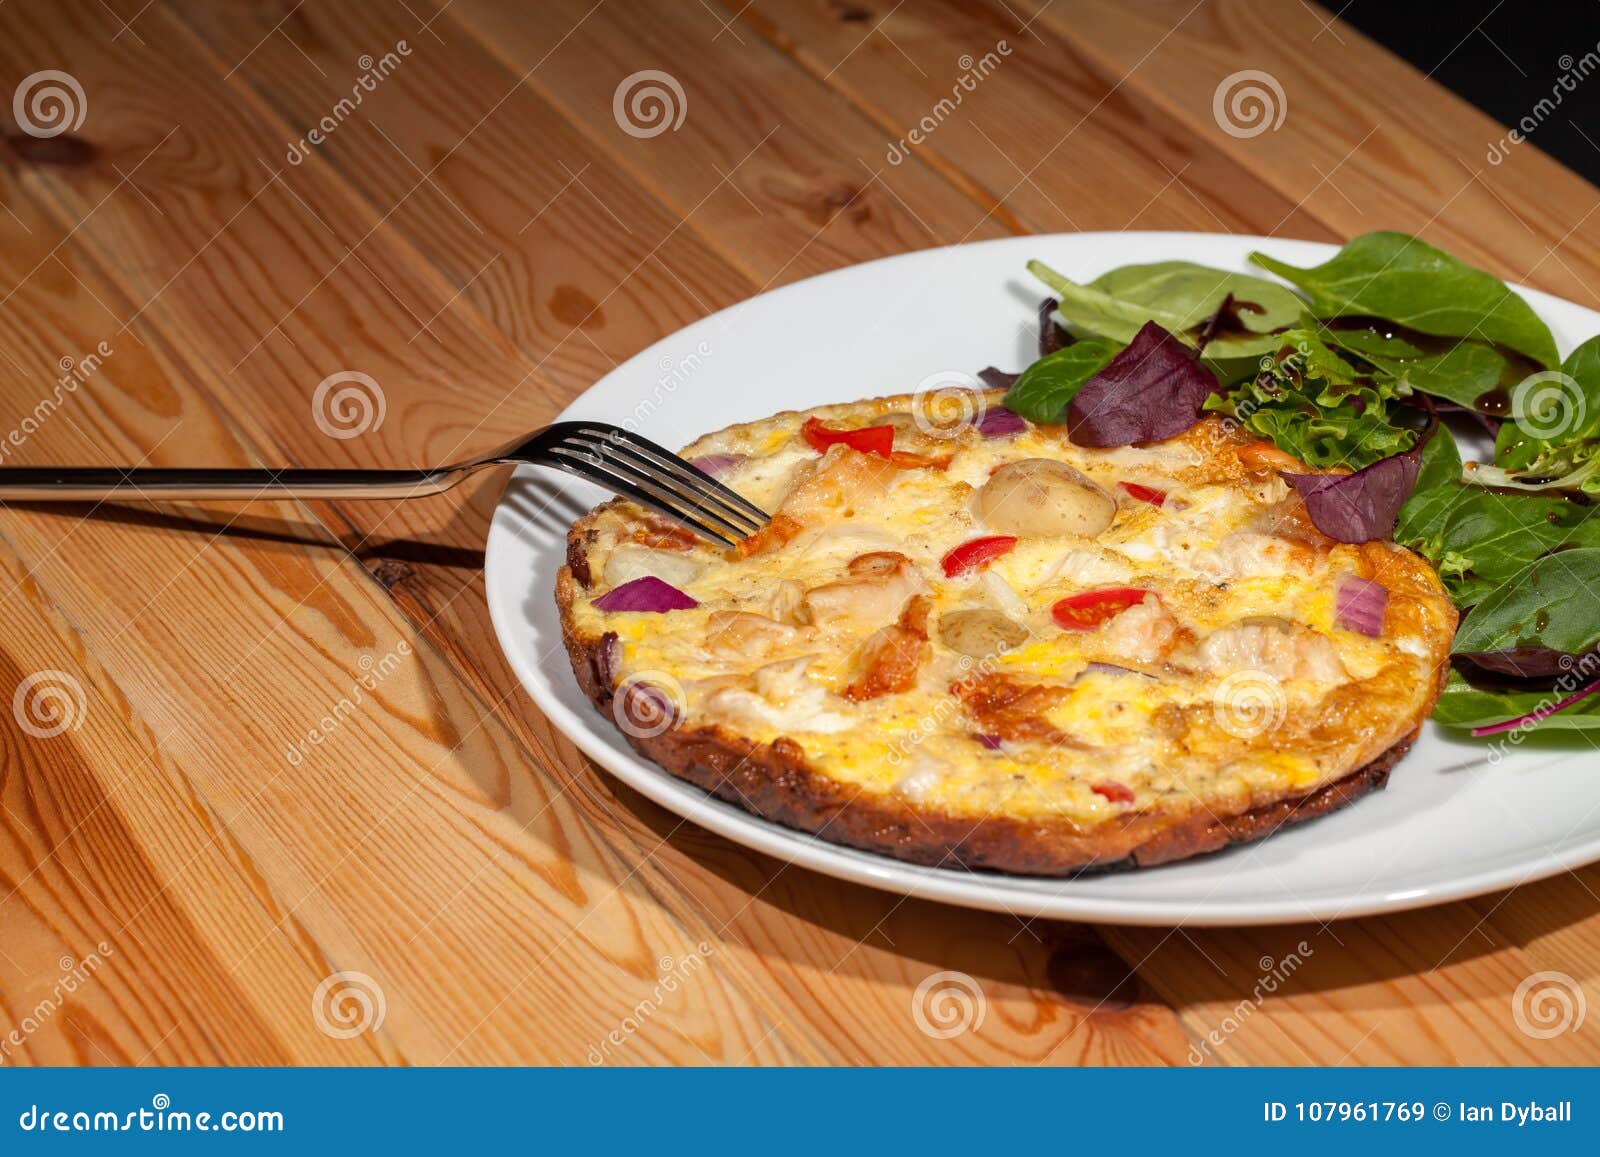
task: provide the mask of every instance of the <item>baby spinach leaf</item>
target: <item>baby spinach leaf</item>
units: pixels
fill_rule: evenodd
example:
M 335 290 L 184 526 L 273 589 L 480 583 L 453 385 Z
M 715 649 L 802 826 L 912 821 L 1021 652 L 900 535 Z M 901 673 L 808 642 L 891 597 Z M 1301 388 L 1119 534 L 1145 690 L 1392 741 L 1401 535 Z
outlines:
M 1495 277 L 1407 234 L 1385 231 L 1356 237 L 1324 264 L 1307 268 L 1294 267 L 1257 251 L 1250 260 L 1284 278 L 1306 293 L 1317 318 L 1378 317 L 1426 334 L 1447 337 L 1475 337 L 1518 351 L 1546 368 L 1560 360 L 1551 331 L 1526 302 Z
M 1463 483 L 1461 458 L 1453 442 L 1442 429 L 1424 445 L 1417 486 L 1400 513 L 1394 540 L 1417 551 L 1436 567 L 1454 599 L 1463 606 L 1481 602 L 1503 583 L 1517 581 L 1541 557 L 1564 548 L 1600 548 L 1600 518 L 1590 517 L 1593 508 L 1558 498 L 1534 494 L 1501 494 Z M 1475 650 L 1500 649 L 1492 646 L 1469 648 Z
M 1207 358 L 1220 360 L 1263 354 L 1278 347 L 1272 332 L 1295 324 L 1306 304 L 1294 293 L 1264 278 L 1179 261 L 1123 266 L 1082 285 L 1070 280 L 1038 261 L 1031 261 L 1027 268 L 1060 296 L 1059 315 L 1075 329 L 1129 343 L 1144 324 L 1153 321 L 1193 346 L 1199 330 L 1231 294 L 1238 327 L 1217 334 L 1206 346 Z
M 1492 397 L 1501 386 L 1508 367 L 1507 358 L 1487 342 L 1460 340 L 1445 351 L 1429 353 L 1398 338 L 1388 338 L 1369 329 L 1343 331 L 1326 330 L 1324 335 L 1330 343 L 1349 353 L 1353 353 L 1397 385 L 1400 396 L 1420 392 L 1468 408 L 1492 413 Z
M 1065 420 L 1067 407 L 1084 383 L 1108 364 L 1123 347 L 1121 342 L 1092 337 L 1078 340 L 1036 360 L 1019 375 L 1003 399 L 1005 408 L 1038 424 L 1059 424 Z
M 1440 570 L 1440 560 L 1445 553 L 1442 543 L 1454 509 L 1467 492 L 1462 483 L 1462 462 L 1454 440 L 1442 429 L 1423 446 L 1418 480 L 1412 495 L 1401 510 L 1395 533 L 1396 541 L 1416 549 Z
M 1486 652 L 1536 646 L 1570 654 L 1583 654 L 1600 644 L 1600 617 L 1595 616 L 1595 590 L 1600 589 L 1600 548 L 1579 548 L 1559 551 L 1534 561 L 1515 581 L 1504 583 L 1485 597 L 1467 615 L 1458 630 L 1452 650 L 1459 653 Z

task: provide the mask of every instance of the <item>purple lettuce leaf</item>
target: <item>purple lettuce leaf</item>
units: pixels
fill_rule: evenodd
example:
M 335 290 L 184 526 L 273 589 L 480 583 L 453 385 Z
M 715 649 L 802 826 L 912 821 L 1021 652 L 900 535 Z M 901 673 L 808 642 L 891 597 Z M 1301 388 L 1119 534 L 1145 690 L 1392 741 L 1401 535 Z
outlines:
M 1535 644 L 1527 644 L 1499 650 L 1458 653 L 1451 658 L 1470 679 L 1479 672 L 1511 681 L 1535 681 L 1544 683 L 1568 673 L 1586 661 L 1593 662 L 1592 658 L 1576 655 Z
M 1301 495 L 1313 524 L 1324 534 L 1338 541 L 1351 544 L 1389 538 L 1393 535 L 1400 509 L 1415 487 L 1421 464 L 1421 447 L 1426 440 L 1426 435 L 1409 450 L 1389 456 L 1351 474 L 1299 474 L 1280 472 L 1282 477 Z
M 1045 297 L 1038 308 L 1039 335 L 1038 340 L 1038 352 L 1040 357 L 1046 356 L 1063 347 L 1069 335 L 1055 322 L 1054 315 L 1059 306 L 1059 301 L 1053 297 Z
M 1067 426 L 1070 439 L 1081 446 L 1110 447 L 1158 441 L 1180 434 L 1200 420 L 1203 401 L 1218 389 L 1217 379 L 1193 359 L 1192 350 L 1153 321 L 1140 328 L 1131 343 L 1079 388 L 1067 410 Z

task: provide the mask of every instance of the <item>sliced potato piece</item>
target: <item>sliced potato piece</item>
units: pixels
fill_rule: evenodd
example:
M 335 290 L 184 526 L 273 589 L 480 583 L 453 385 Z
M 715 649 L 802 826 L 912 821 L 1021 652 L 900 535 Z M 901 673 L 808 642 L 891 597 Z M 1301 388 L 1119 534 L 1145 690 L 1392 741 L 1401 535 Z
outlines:
M 938 622 L 939 638 L 946 646 L 960 654 L 980 659 L 1004 652 L 1019 645 L 1027 639 L 1030 632 L 1022 625 L 999 611 L 978 608 L 948 611 L 940 615 Z
M 974 511 L 987 527 L 1007 535 L 1048 537 L 1071 536 L 1093 537 L 1110 527 L 1118 511 L 1115 499 L 1086 475 L 1064 463 L 1049 459 L 1029 459 L 1001 466 L 976 493 Z

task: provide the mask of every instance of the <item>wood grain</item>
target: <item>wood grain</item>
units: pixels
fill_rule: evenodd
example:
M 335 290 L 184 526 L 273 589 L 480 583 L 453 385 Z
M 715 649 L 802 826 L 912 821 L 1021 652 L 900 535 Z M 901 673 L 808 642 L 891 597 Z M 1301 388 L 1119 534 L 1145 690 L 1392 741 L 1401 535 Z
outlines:
M 655 985 L 658 961 L 700 943 L 652 902 L 640 876 L 574 815 L 559 786 L 529 778 L 495 717 L 410 630 L 383 591 L 337 551 L 301 510 L 255 507 L 270 528 L 259 537 L 222 531 L 229 517 L 177 531 L 183 517 L 118 519 L 8 513 L 8 539 L 165 747 L 182 759 L 246 856 L 245 868 L 275 892 L 277 923 L 225 965 L 248 967 L 261 943 L 309 930 L 339 967 L 369 974 L 387 994 L 387 1016 L 377 1037 L 391 1060 L 574 1060 L 620 1022 Z M 114 392 L 77 393 L 82 410 L 107 399 L 114 409 L 74 443 L 66 423 L 49 423 L 27 447 L 50 461 L 99 452 L 117 460 L 250 460 L 188 383 L 205 377 L 149 326 L 162 315 L 150 291 L 140 319 L 148 353 L 129 330 L 105 377 L 169 412 L 162 434 L 133 438 Z M 706 982 L 681 991 L 670 1013 L 634 1034 L 634 1055 L 653 1059 L 785 1059 L 784 1037 L 722 977 L 717 962 L 707 960 Z M 82 349 L 87 336 L 115 332 L 101 310 L 127 319 L 135 310 L 116 285 L 102 283 L 90 259 L 42 305 L 7 312 L 5 339 L 11 348 Z M 131 280 L 146 272 L 129 257 L 147 256 L 150 285 L 179 284 L 162 260 L 200 272 L 218 234 L 198 208 L 184 217 L 199 237 L 164 238 L 148 229 L 143 255 L 121 250 L 116 273 Z M 40 180 L 47 212 L 76 197 L 93 207 L 116 182 L 111 162 Z M 191 175 L 146 165 L 137 175 L 151 200 L 204 199 L 208 168 L 189 153 Z M 238 224 L 251 197 L 221 181 L 217 214 Z M 116 197 L 87 220 L 76 214 L 75 241 L 116 220 Z M 30 267 L 21 241 L 7 252 L 9 284 L 19 282 Z M 284 758 L 286 748 L 317 730 L 328 734 L 297 764 Z M 94 56 L 80 51 L 80 80 L 94 92 Z M 357 692 L 363 672 L 386 671 L 380 686 Z M 120 157 L 115 125 L 106 126 L 106 156 Z M 298 236 L 290 229 L 263 248 L 292 248 Z M 535 1037 L 517 1029 L 536 1015 L 546 1027 Z M 297 1024 L 311 1017 L 309 989 L 296 1012 Z M 336 715 L 341 702 L 360 697 L 359 709 Z M 105 81 L 129 76 L 123 59 Z M 45 228 L 23 237 L 48 244 Z
M 1226 230 L 1330 238 L 1384 225 L 1415 229 L 1498 270 L 1587 302 L 1594 190 L 1524 145 L 1501 167 L 1462 164 L 1492 125 L 1342 25 L 1265 3 L 975 3 L 540 4 L 383 5 L 13 0 L 0 9 L 0 89 L 67 60 L 90 111 L 74 144 L 11 136 L 0 186 L 0 394 L 14 420 L 35 406 L 57 360 L 113 343 L 107 365 L 8 460 L 413 465 L 441 461 L 537 425 L 621 359 L 697 317 L 768 287 L 879 255 L 1015 232 L 1135 228 Z M 421 503 L 0 513 L 0 578 L 21 628 L 5 650 L 6 678 L 56 668 L 83 688 L 83 726 L 53 739 L 5 732 L 0 903 L 23 931 L 0 958 L 0 1030 L 23 1021 L 73 958 L 107 940 L 107 964 L 8 1056 L 20 1062 L 1095 1063 L 1573 1063 L 1595 1055 L 1581 1034 L 1536 1041 L 1515 1027 L 1510 994 L 1535 969 L 1563 969 L 1588 986 L 1597 931 L 1592 872 L 1392 920 L 1259 930 L 1094 929 L 954 910 L 842 884 L 746 852 L 670 817 L 591 767 L 525 700 L 492 639 L 478 569 L 495 483 Z M 1275 36 L 1306 41 L 1279 130 L 1246 140 L 1224 133 L 1209 111 L 1218 80 L 1267 58 Z M 619 81 L 651 67 L 672 70 L 689 99 L 681 128 L 649 139 L 624 132 L 612 106 Z M 952 969 L 970 975 L 986 996 L 982 1027 L 945 1041 L 918 1029 L 912 1006 L 919 984 Z M 353 370 L 381 383 L 385 420 L 356 438 L 327 437 L 310 402 L 318 382 Z M 384 1022 L 345 1038 L 311 1012 L 318 986 L 339 971 L 362 972 L 386 994 Z M 388 52 L 394 65 L 302 160 L 286 154 Z M 998 62 L 911 148 L 904 136 L 992 52 Z M 1304 955 L 1286 983 L 1240 1012 L 1264 966 Z M 692 965 L 693 978 L 659 999 L 661 977 Z M 357 689 L 361 703 L 306 740 Z

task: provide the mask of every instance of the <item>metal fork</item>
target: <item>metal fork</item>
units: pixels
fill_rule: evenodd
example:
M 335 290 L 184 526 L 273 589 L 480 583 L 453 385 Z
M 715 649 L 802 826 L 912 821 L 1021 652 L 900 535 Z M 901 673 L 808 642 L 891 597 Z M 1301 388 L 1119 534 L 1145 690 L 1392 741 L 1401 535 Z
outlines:
M 759 530 L 771 516 L 723 484 L 657 444 L 621 428 L 600 422 L 574 421 L 553 424 L 471 460 L 433 469 L 326 469 L 47 467 L 0 467 L 0 501 L 77 501 L 119 498 L 158 501 L 180 499 L 320 499 L 411 498 L 442 493 L 485 467 L 526 463 L 559 469 L 594 483 L 660 513 L 713 542 L 731 546 Z

